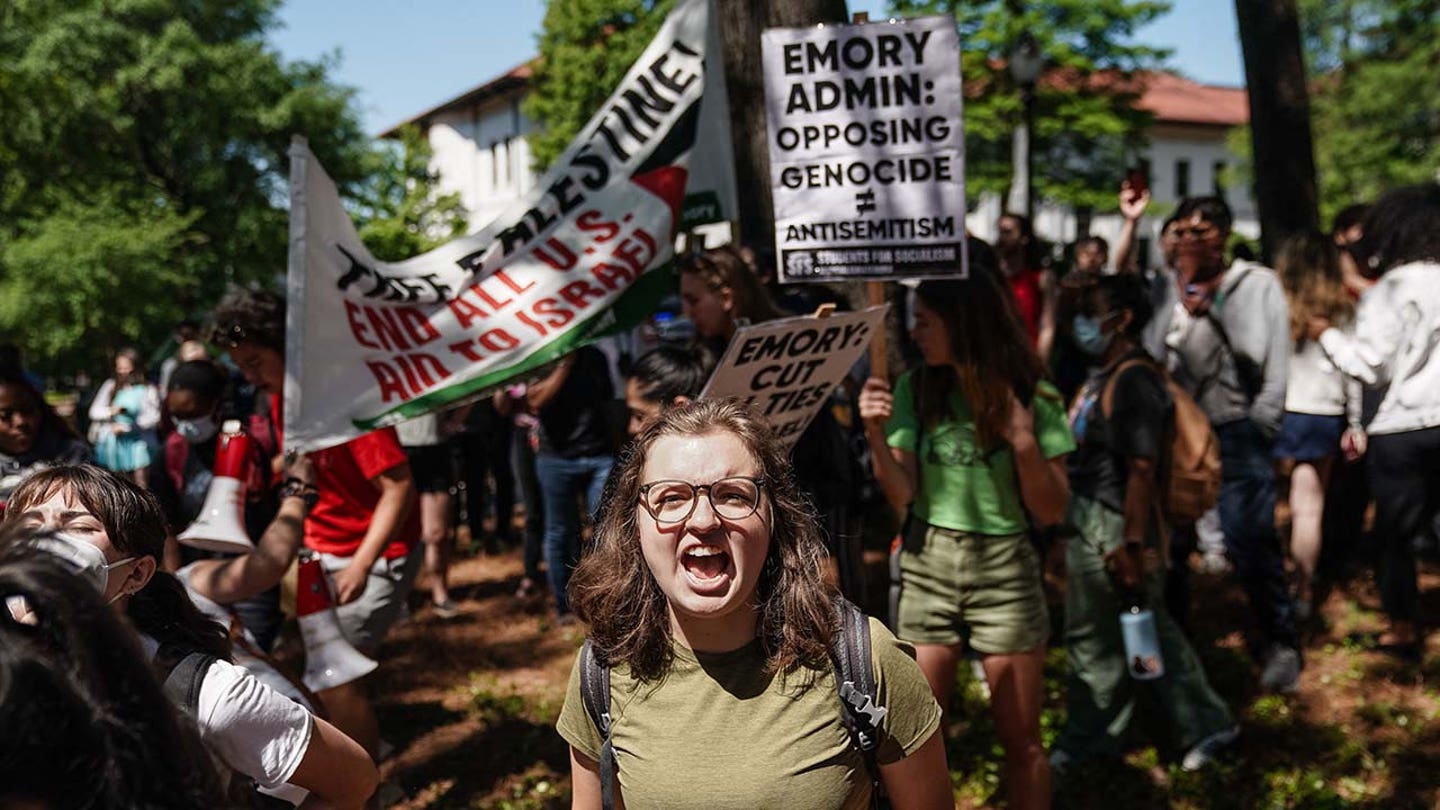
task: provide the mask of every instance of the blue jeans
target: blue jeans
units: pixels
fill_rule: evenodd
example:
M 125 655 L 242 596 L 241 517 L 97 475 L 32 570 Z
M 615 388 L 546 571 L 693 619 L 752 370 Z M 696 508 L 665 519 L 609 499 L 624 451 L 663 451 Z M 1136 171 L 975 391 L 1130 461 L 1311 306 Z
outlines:
M 1299 649 L 1293 604 L 1284 570 L 1283 554 L 1274 522 L 1276 499 L 1275 476 L 1271 454 L 1273 443 L 1253 421 L 1247 419 L 1216 426 L 1216 432 L 1220 442 L 1222 474 L 1219 508 L 1227 552 L 1261 626 L 1262 640 Z
M 578 507 L 578 497 L 584 493 L 592 520 L 598 511 L 602 494 L 614 461 L 612 456 L 568 458 L 540 453 L 535 460 L 545 511 L 544 556 L 548 570 L 547 575 L 555 599 L 558 612 L 563 615 L 569 612 L 567 588 L 570 574 L 580 557 L 581 523 Z

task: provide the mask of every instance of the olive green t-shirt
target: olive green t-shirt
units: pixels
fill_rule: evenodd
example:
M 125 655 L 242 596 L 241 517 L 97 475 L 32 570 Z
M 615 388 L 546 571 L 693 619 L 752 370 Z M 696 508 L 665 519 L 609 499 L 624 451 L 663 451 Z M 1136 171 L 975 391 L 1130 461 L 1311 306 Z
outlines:
M 917 454 L 920 486 L 912 506 L 915 516 L 939 528 L 988 535 L 1014 535 L 1028 529 L 1018 487 L 1013 452 L 1004 443 L 987 454 L 979 447 L 971 408 L 963 395 L 957 391 L 949 398 L 953 418 L 921 430 L 914 385 L 915 372 L 901 375 L 894 389 L 893 415 L 886 425 L 888 446 Z M 1042 455 L 1050 460 L 1077 449 L 1058 390 L 1042 381 L 1034 398 L 1034 432 Z M 917 434 L 922 446 L 916 450 Z
M 863 757 L 851 747 L 832 671 L 799 671 L 789 676 L 766 676 L 759 641 L 723 654 L 696 653 L 676 643 L 672 668 L 660 681 L 640 685 L 621 664 L 613 668 L 611 679 L 612 738 L 618 766 L 619 791 L 628 810 L 702 808 L 706 810 L 773 808 L 828 810 L 869 807 L 871 789 Z M 880 703 L 887 708 L 877 760 L 884 765 L 914 753 L 939 728 L 940 712 L 909 645 L 897 640 L 877 621 L 871 618 L 872 658 Z M 556 729 L 577 750 L 598 762 L 602 739 L 583 708 L 577 660 Z

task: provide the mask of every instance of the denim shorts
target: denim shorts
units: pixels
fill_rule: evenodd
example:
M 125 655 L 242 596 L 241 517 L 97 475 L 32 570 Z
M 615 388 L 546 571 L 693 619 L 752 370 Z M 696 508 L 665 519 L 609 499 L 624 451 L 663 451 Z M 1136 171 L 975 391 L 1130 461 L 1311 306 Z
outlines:
M 899 551 L 900 591 L 896 609 L 896 636 L 914 644 L 954 645 L 963 643 L 982 654 L 1014 654 L 1028 651 L 1048 640 L 1049 620 L 1041 579 L 1041 561 L 1033 544 L 1025 534 L 1001 536 L 983 535 L 935 527 L 915 518 Z
M 1309 414 L 1286 411 L 1273 447 L 1272 456 L 1277 459 L 1292 459 L 1298 461 L 1317 461 L 1339 453 L 1339 442 L 1346 426 L 1346 417 Z

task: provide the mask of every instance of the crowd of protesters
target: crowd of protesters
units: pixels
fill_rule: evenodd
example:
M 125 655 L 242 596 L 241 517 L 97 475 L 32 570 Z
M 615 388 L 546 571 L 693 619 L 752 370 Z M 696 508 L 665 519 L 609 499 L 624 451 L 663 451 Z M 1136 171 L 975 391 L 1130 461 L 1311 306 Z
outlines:
M 745 796 L 759 804 L 858 806 L 883 789 L 897 808 L 946 806 L 943 740 L 958 668 L 969 656 L 983 673 L 1001 743 L 1010 807 L 1047 807 L 1053 784 L 1086 760 L 1118 756 L 1144 684 L 1155 690 L 1185 770 L 1203 769 L 1243 733 L 1232 710 L 1210 685 L 1190 633 L 1192 554 L 1220 557 L 1248 599 L 1247 641 L 1261 689 L 1294 693 L 1304 672 L 1304 633 L 1336 581 L 1373 565 L 1389 626 L 1370 645 L 1409 663 L 1425 652 L 1416 559 L 1440 502 L 1440 186 L 1404 187 L 1336 217 L 1331 233 L 1293 234 L 1269 267 L 1236 254 L 1231 211 L 1221 197 L 1186 198 L 1157 227 L 1161 266 L 1142 268 L 1138 255 L 1149 195 L 1123 186 L 1121 239 L 1080 238 L 1059 260 L 1022 215 L 1001 215 L 995 245 L 968 239 L 969 277 L 895 289 L 912 366 L 892 381 L 858 366 L 789 452 L 742 406 L 699 400 L 707 378 L 741 326 L 812 311 L 829 291 L 778 286 L 768 251 L 725 247 L 679 256 L 673 309 L 690 331 L 662 341 L 652 327 L 620 347 L 585 347 L 481 400 L 295 459 L 281 456 L 286 300 L 271 291 L 235 290 L 202 319 L 176 328 L 175 351 L 149 370 L 133 348 L 115 350 L 112 374 L 71 418 L 61 417 L 14 350 L 0 357 L 0 718 L 8 731 L 0 796 L 71 807 L 70 795 L 113 795 L 121 806 L 223 806 L 226 797 L 358 807 L 372 801 L 385 748 L 365 676 L 311 692 L 273 654 L 287 627 L 280 583 L 299 555 L 317 560 L 329 579 L 340 634 L 356 652 L 384 662 L 384 638 L 414 607 L 422 620 L 465 621 L 448 575 L 456 553 L 523 549 L 517 603 L 587 628 L 618 705 L 596 726 L 581 656 L 558 727 L 571 748 L 576 806 L 598 807 L 618 791 L 638 806 L 695 800 L 698 783 L 737 795 L 732 773 L 677 777 L 676 763 L 720 751 L 743 766 Z M 835 710 L 848 693 L 830 673 L 842 595 L 880 617 L 865 632 L 883 694 L 878 753 L 850 751 L 854 722 Z M 221 442 L 238 430 L 254 447 L 241 522 L 255 549 L 240 555 L 194 549 L 176 540 L 204 511 Z M 1213 502 L 1205 515 L 1170 509 L 1180 433 L 1213 437 Z M 1052 640 L 1068 652 L 1067 722 L 1048 752 L 1041 737 L 1042 668 Z M 1063 556 L 1068 579 L 1063 605 L 1046 600 L 1045 557 Z M 859 548 L 876 534 L 893 555 L 890 570 L 865 570 Z M 1127 615 L 1149 617 L 1154 660 L 1134 654 Z M 59 760 L 89 781 L 45 785 L 45 765 Z M 790 678 L 807 671 L 821 699 L 796 698 Z M 193 655 L 199 662 L 192 696 L 173 688 Z M 170 773 L 170 789 L 156 792 L 151 768 Z M 1288 504 L 1288 533 L 1277 529 L 1277 500 Z M 1373 528 L 1359 521 L 1373 500 Z

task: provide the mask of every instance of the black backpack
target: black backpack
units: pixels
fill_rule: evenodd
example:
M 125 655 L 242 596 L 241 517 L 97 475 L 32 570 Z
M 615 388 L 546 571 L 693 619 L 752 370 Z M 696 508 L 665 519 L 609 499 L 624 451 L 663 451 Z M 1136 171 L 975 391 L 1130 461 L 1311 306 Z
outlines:
M 852 746 L 862 754 L 872 786 L 872 808 L 886 808 L 890 806 L 885 793 L 876 756 L 882 722 L 888 710 L 878 703 L 878 693 L 871 662 L 871 640 L 868 619 L 859 608 L 842 598 L 836 604 L 842 625 L 832 641 L 831 655 L 842 711 L 842 719 L 849 733 Z M 613 810 L 617 763 L 611 737 L 610 692 L 609 667 L 596 657 L 588 638 L 580 650 L 580 684 L 582 700 L 586 713 L 603 738 L 599 761 L 603 810 Z
M 161 679 L 164 694 L 188 721 L 197 725 L 200 693 L 205 677 L 212 664 L 219 659 L 207 653 L 186 651 L 171 643 L 161 645 L 155 656 L 154 669 Z M 232 770 L 216 755 L 211 756 L 226 785 L 227 806 L 255 810 L 279 810 L 292 807 L 290 803 L 257 792 L 255 781 Z

